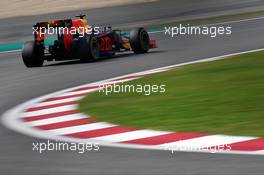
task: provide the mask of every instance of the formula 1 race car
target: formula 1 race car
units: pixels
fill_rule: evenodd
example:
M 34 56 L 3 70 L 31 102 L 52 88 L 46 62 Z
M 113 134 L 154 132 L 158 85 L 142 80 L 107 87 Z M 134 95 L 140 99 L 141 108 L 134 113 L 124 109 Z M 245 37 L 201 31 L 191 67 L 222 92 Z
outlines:
M 79 15 L 77 19 L 74 20 L 70 19 L 60 20 L 45 22 L 40 22 L 33 26 L 34 41 L 25 42 L 22 49 L 22 55 L 23 61 L 26 67 L 38 67 L 42 66 L 45 60 L 50 61 L 79 59 L 83 61 L 93 60 L 94 61 L 104 57 L 109 57 L 113 56 L 118 52 L 132 51 L 137 54 L 147 53 L 149 49 L 157 47 L 155 40 L 151 40 L 146 30 L 141 27 L 131 30 L 130 33 L 119 30 L 114 30 L 110 27 L 90 27 L 87 20 L 84 19 L 85 15 Z M 45 42 L 46 34 L 51 31 L 55 32 L 56 38 L 52 45 L 45 46 Z

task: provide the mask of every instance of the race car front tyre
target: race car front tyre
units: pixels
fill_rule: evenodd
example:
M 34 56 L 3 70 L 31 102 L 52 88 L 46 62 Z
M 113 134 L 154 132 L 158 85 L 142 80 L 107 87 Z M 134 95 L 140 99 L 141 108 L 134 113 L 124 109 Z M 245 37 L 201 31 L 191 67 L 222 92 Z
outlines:
M 98 60 L 100 58 L 99 41 L 94 35 L 88 35 L 88 34 L 83 37 L 80 37 L 78 40 L 78 44 L 77 42 L 78 48 L 77 53 L 81 60 L 82 61 L 90 61 L 88 60 L 94 61 Z
M 141 28 L 136 28 L 132 30 L 131 29 L 130 36 L 130 43 L 131 47 L 134 52 L 134 53 L 138 54 L 147 53 L 149 49 L 150 46 L 149 45 L 150 40 L 149 36 L 147 32 L 144 28 L 140 27 Z
M 22 58 L 24 63 L 26 67 L 41 67 L 43 65 L 44 61 L 44 48 L 43 44 L 37 43 L 33 41 L 28 41 L 23 44 L 22 53 Z

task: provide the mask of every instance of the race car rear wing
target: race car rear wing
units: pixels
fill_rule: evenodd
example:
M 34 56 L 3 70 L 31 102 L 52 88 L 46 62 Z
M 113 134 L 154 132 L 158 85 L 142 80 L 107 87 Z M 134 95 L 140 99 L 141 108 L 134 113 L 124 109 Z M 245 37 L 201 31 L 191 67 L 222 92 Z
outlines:
M 64 20 L 59 20 L 44 22 L 40 22 L 36 23 L 33 27 L 33 32 L 35 40 L 40 42 L 45 40 L 46 30 L 51 28 L 55 29 L 60 28 L 68 28 L 72 27 L 72 21 L 71 19 L 68 19 Z
M 45 36 L 47 32 L 46 31 L 51 29 L 55 30 L 59 29 L 58 28 L 63 30 L 65 29 L 69 29 L 82 27 L 86 27 L 88 23 L 89 22 L 85 19 L 81 19 L 83 18 L 74 20 L 71 19 L 59 20 L 44 22 L 40 22 L 36 23 L 33 27 L 34 32 L 33 32 L 35 39 L 35 40 L 40 42 L 45 40 Z

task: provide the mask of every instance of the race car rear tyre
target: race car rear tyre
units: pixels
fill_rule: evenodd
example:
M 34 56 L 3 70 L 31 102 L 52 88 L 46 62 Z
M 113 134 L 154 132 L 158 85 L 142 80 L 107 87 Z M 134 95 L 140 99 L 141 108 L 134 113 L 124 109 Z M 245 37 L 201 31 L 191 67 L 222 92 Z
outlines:
M 33 41 L 28 41 L 23 44 L 22 53 L 22 58 L 24 63 L 26 67 L 41 67 L 43 65 L 44 61 L 44 46 Z
M 132 30 L 131 29 L 130 36 L 130 43 L 131 47 L 134 52 L 134 53 L 138 54 L 147 53 L 149 49 L 150 46 L 149 45 L 150 40 L 149 36 L 147 32 L 144 28 L 140 27 L 141 28 L 136 28 Z
M 80 56 L 81 61 L 90 61 L 88 60 L 94 61 L 98 60 L 100 58 L 99 41 L 94 35 L 85 35 L 84 37 L 80 37 L 78 40 L 78 51 L 77 51 L 79 58 Z

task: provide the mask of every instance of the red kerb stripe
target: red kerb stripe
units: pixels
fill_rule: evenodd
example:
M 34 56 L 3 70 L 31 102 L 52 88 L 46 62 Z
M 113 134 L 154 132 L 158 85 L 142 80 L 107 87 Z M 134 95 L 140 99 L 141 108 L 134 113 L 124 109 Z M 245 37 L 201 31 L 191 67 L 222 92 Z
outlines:
M 230 143 L 231 150 L 244 151 L 253 151 L 264 150 L 264 138 L 259 138 L 255 139 L 246 141 L 239 142 L 231 144 Z
M 80 102 L 76 101 L 69 101 L 71 102 L 67 102 L 55 104 L 43 106 L 37 107 L 33 107 L 26 110 L 26 112 L 30 112 L 35 111 L 46 109 L 58 107 L 69 105 L 77 104 Z
M 132 76 L 127 76 L 128 77 L 118 78 L 118 79 L 115 79 L 110 81 L 120 81 L 120 80 L 127 80 L 127 79 L 139 78 L 145 76 L 145 75 L 132 75 Z M 147 75 L 147 74 L 146 74 Z
M 132 140 L 123 142 L 122 143 L 136 144 L 149 145 L 156 145 L 163 144 L 171 142 L 175 142 L 177 141 L 191 139 L 204 136 L 208 136 L 206 134 L 196 133 L 189 133 L 175 132 L 177 133 L 172 133 L 156 136 L 139 139 Z
M 91 118 L 82 118 L 84 119 L 69 120 L 71 121 L 60 122 L 51 124 L 36 126 L 38 128 L 43 130 L 47 130 L 56 129 L 68 127 L 80 125 L 91 123 L 95 122 L 95 119 Z
M 43 102 L 47 102 L 52 101 L 61 100 L 65 99 L 70 98 L 78 97 L 87 95 L 89 93 L 81 93 L 79 94 L 69 95 L 58 97 L 49 98 L 45 100 L 41 101 Z
M 135 131 L 136 129 L 129 128 L 117 126 L 113 126 L 115 127 L 112 127 L 100 129 L 89 131 L 80 132 L 66 135 L 67 136 L 77 138 L 84 138 L 82 139 L 91 138 L 103 136 L 109 135 L 122 133 L 126 132 Z
M 99 86 L 86 86 L 88 87 L 84 87 L 72 90 L 71 92 L 81 91 L 86 90 L 95 89 L 101 87 Z
M 59 117 L 61 116 L 75 114 L 80 112 L 77 110 L 69 110 L 71 111 L 66 111 L 53 113 L 41 115 L 33 116 L 23 118 L 21 119 L 27 122 L 29 122 L 39 120 L 50 118 Z

